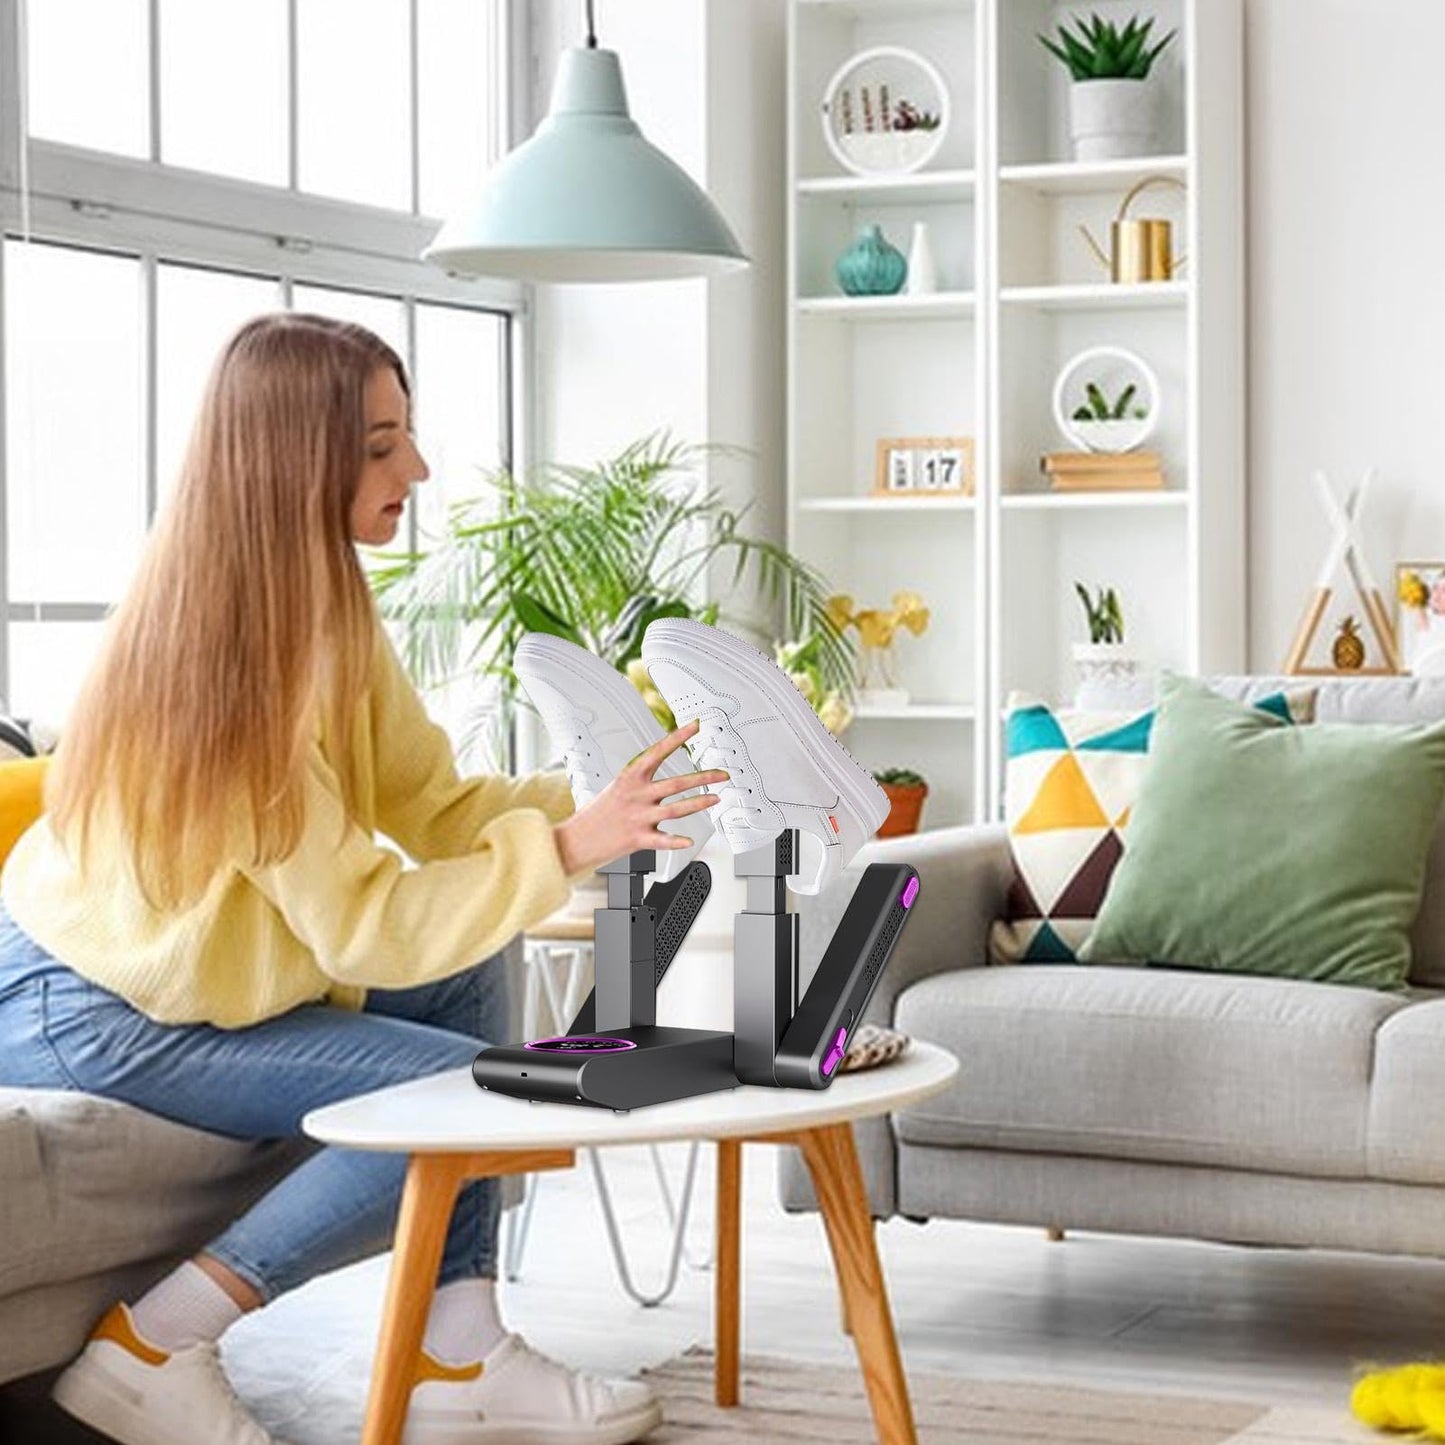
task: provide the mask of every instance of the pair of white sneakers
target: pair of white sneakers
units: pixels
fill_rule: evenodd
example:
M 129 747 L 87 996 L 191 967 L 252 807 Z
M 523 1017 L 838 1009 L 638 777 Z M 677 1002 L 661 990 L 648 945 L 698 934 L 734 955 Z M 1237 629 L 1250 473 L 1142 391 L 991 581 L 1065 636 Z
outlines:
M 661 1407 L 649 1386 L 636 1380 L 609 1380 L 565 1366 L 532 1349 L 521 1336 L 510 1332 L 479 1362 L 454 1368 L 421 1353 L 402 1445 L 624 1445 L 641 1439 L 661 1422 Z M 202 1342 L 169 1353 L 140 1338 L 127 1306 L 117 1304 L 99 1324 L 83 1352 L 57 1381 L 53 1398 L 68 1413 L 121 1445 L 283 1445 L 252 1417 L 227 1380 L 216 1343 Z
M 652 681 L 681 725 L 697 718 L 700 730 L 685 746 L 692 762 L 675 752 L 656 769 L 660 778 L 720 768 L 730 774 L 728 782 L 691 790 L 717 793 L 720 803 L 686 817 L 662 822 L 661 830 L 691 838 L 693 847 L 659 851 L 655 876 L 660 882 L 678 876 L 716 829 L 737 854 L 765 845 L 789 827 L 798 829 L 801 858 L 788 883 L 798 894 L 815 895 L 829 885 L 887 817 L 890 801 L 872 777 L 826 729 L 811 705 L 777 664 L 735 636 L 691 619 L 654 620 L 643 639 L 642 658 Z M 618 671 L 584 649 L 548 634 L 528 633 L 515 650 L 513 668 L 563 757 L 578 808 L 592 801 L 630 760 L 665 734 L 638 691 Z

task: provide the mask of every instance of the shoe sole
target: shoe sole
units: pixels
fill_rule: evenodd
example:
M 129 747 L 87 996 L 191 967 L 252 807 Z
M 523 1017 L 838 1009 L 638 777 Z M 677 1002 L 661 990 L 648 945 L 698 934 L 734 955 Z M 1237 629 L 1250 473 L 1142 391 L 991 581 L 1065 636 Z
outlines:
M 409 1421 L 402 1438 L 402 1445 L 628 1445 L 643 1438 L 663 1422 L 661 1407 L 655 1403 L 646 1409 L 599 1427 L 566 1427 L 552 1428 L 516 1425 L 489 1426 L 485 1420 L 429 1422 L 425 1417 L 414 1422 Z
M 788 722 L 816 765 L 863 825 L 864 836 L 871 837 L 889 814 L 886 794 L 881 814 L 877 797 L 869 797 L 856 774 L 867 772 L 822 723 L 816 712 L 776 664 L 751 645 L 717 629 L 683 619 L 660 619 L 649 626 L 643 642 L 644 661 L 648 660 L 648 645 L 655 633 L 660 643 L 671 642 L 688 651 L 702 654 L 754 685 Z
M 155 1421 L 148 1418 L 131 1391 L 96 1365 L 81 1360 L 64 1372 L 52 1387 L 51 1398 L 65 1412 L 100 1434 L 123 1445 L 192 1445 L 192 1440 L 171 1434 L 159 1435 Z

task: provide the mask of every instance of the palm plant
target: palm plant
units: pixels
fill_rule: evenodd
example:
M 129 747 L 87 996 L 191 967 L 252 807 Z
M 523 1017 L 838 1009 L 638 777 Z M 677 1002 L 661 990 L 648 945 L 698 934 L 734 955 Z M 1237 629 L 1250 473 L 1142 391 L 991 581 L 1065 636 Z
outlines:
M 502 471 L 484 475 L 485 492 L 450 507 L 444 533 L 432 544 L 413 553 L 384 555 L 369 577 L 383 616 L 397 625 L 399 647 L 409 672 L 423 688 L 440 686 L 463 677 L 498 679 L 504 729 L 516 706 L 530 707 L 509 664 L 517 642 L 528 631 L 547 632 L 581 645 L 623 672 L 639 657 L 643 634 L 654 617 L 695 617 L 709 624 L 736 617 L 714 601 L 696 606 L 691 600 L 712 561 L 732 558 L 726 596 L 736 598 L 751 572 L 754 592 L 784 604 L 788 636 L 817 636 L 820 667 L 829 683 L 851 697 L 855 651 L 830 618 L 825 601 L 832 590 L 819 571 L 774 543 L 739 530 L 751 503 L 735 510 L 699 472 L 702 461 L 730 449 L 679 442 L 662 431 L 631 444 L 620 455 L 587 468 L 548 463 L 524 478 Z M 485 711 L 470 718 L 461 746 L 471 747 L 487 720 Z

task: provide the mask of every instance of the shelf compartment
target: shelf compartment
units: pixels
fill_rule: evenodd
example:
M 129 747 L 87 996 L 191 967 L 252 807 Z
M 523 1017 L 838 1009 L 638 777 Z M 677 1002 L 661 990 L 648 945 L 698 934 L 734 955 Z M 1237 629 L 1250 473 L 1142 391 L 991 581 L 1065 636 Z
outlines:
M 816 176 L 800 179 L 797 184 L 798 195 L 804 198 L 837 199 L 859 204 L 925 204 L 971 200 L 975 190 L 976 176 L 973 170 L 955 169 L 951 170 L 926 170 L 900 175 L 863 176 L 841 175 Z
M 1122 196 L 1132 185 L 1148 176 L 1161 174 L 1184 183 L 1187 175 L 1187 158 L 1180 154 L 1090 162 L 1056 162 L 1000 167 L 999 178 L 1002 184 L 1027 189 L 1046 196 L 1106 194 Z
M 1007 306 L 1030 307 L 1046 311 L 1093 311 L 1186 308 L 1190 286 L 1182 280 L 1131 284 L 1103 283 L 1005 287 L 1000 292 L 1001 303 Z
M 854 721 L 947 721 L 972 722 L 976 716 L 976 710 L 972 705 L 963 703 L 912 703 L 901 706 L 854 705 Z
M 977 499 L 972 495 L 950 496 L 891 497 L 818 497 L 801 499 L 798 504 L 800 511 L 824 513 L 897 514 L 946 511 L 971 512 L 976 509 Z
M 796 302 L 800 314 L 848 320 L 897 321 L 911 319 L 952 319 L 971 316 L 975 308 L 975 295 L 971 292 L 938 292 L 929 294 L 856 297 L 847 296 L 827 297 L 801 297 Z
M 1153 491 L 1103 490 L 1095 492 L 1022 492 L 1006 493 L 999 498 L 1002 510 L 1036 511 L 1043 510 L 1083 510 L 1140 508 L 1153 509 L 1187 508 L 1189 493 L 1177 487 Z

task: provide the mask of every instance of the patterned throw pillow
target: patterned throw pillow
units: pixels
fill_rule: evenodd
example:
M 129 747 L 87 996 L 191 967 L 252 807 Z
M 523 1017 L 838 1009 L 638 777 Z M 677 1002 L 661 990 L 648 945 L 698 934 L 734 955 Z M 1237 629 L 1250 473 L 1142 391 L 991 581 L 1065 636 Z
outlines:
M 994 963 L 1076 963 L 1078 949 L 1092 929 L 1111 876 L 1124 850 L 1129 813 L 1139 792 L 1155 711 L 1099 712 L 1052 708 L 1036 699 L 1015 692 L 1007 701 L 1005 813 L 1015 871 L 1003 918 L 993 923 L 989 949 Z M 1313 721 L 1316 688 L 1270 694 L 1254 705 L 1296 724 Z

